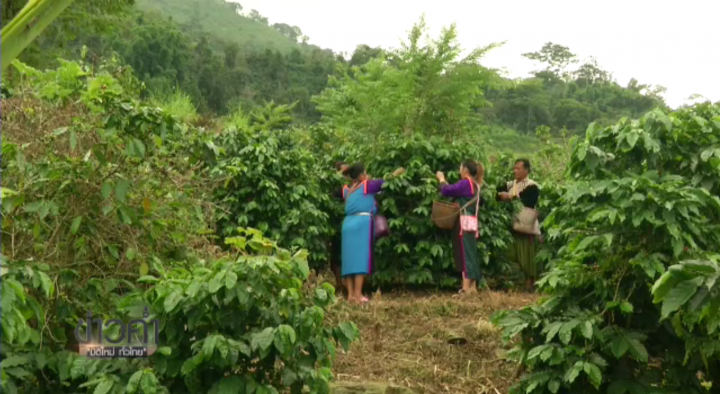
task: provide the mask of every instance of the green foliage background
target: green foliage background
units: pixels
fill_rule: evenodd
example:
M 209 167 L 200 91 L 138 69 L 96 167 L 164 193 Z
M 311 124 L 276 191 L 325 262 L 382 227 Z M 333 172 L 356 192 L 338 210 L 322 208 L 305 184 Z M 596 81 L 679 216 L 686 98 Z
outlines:
M 456 287 L 449 235 L 435 228 L 428 218 L 433 200 L 440 198 L 434 174 L 438 169 L 457 181 L 459 162 L 470 157 L 486 164 L 479 250 L 488 286 L 513 288 L 516 269 L 504 258 L 513 206 L 495 203 L 494 186 L 510 178 L 511 150 L 531 154 L 535 180 L 542 184 L 541 215 L 548 240 L 538 257 L 550 268 L 539 284 L 546 297 L 537 305 L 495 316 L 507 340 L 516 338 L 514 354 L 527 370 L 514 392 L 706 392 L 719 387 L 719 333 L 720 109 L 710 103 L 667 112 L 658 88 L 633 83 L 623 88 L 593 61 L 571 70 L 575 57 L 568 48 L 551 43 L 526 56 L 545 67 L 526 80 L 512 82 L 480 64 L 482 55 L 494 47 L 478 48 L 462 59 L 454 25 L 444 29 L 437 40 L 423 43 L 426 27 L 421 19 L 399 50 L 359 47 L 349 60 L 305 43 L 299 28 L 269 21 L 256 11 L 239 16 L 237 5 L 215 0 L 201 4 L 195 0 L 164 1 L 79 0 L 3 75 L 2 304 L 2 380 L 4 392 L 183 393 L 199 392 L 300 393 L 328 393 L 336 344 L 347 348 L 358 335 L 353 323 L 326 324 L 325 314 L 335 303 L 333 287 L 309 281 L 311 268 L 325 269 L 330 242 L 342 219 L 342 205 L 330 196 L 343 182 L 331 167 L 336 160 L 365 162 L 372 177 L 385 177 L 401 165 L 408 173 L 388 181 L 379 199 L 381 212 L 389 217 L 391 236 L 377 243 L 374 286 Z M 139 318 L 144 304 L 163 324 L 158 352 L 146 360 L 89 360 L 78 356 L 73 329 L 88 308 L 109 318 Z M 3 24 L 25 3 L 18 0 L 3 3 Z M 148 11 L 160 6 L 175 18 Z M 234 33 L 228 42 L 221 28 Z

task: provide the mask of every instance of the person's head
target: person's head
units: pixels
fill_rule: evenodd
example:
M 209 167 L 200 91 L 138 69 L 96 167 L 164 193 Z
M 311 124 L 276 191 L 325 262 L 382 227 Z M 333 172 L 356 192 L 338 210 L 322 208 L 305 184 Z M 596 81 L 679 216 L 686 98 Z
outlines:
M 342 161 L 339 161 L 335 163 L 335 167 L 336 171 L 341 172 L 341 173 L 345 178 L 349 178 L 348 173 L 349 166 L 348 166 L 346 162 Z
M 521 181 L 528 177 L 531 170 L 531 166 L 528 159 L 518 159 L 515 163 L 513 168 L 514 176 L 517 181 Z
M 355 163 L 349 167 L 347 174 L 351 180 L 355 182 L 364 181 L 367 177 L 364 165 L 361 163 Z
M 476 179 L 478 183 L 482 183 L 484 175 L 484 168 L 482 164 L 473 160 L 469 159 L 463 161 L 460 166 L 460 174 L 462 178 L 472 178 Z

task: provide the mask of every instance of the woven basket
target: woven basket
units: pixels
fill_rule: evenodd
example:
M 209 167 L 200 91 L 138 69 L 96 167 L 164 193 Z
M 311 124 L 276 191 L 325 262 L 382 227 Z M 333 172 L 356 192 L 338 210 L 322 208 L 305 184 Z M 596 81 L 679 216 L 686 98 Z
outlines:
M 440 201 L 434 201 L 431 216 L 433 223 L 441 229 L 452 230 L 458 217 L 460 205 L 456 203 L 451 203 Z

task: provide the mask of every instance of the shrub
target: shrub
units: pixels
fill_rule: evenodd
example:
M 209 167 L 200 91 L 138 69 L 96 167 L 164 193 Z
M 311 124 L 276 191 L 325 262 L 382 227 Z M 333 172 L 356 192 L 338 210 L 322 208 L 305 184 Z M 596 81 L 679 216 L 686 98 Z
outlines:
M 238 226 L 248 226 L 257 228 L 284 247 L 306 248 L 310 253 L 310 259 L 314 266 L 327 260 L 327 242 L 334 229 L 328 221 L 327 207 L 330 203 L 330 190 L 323 189 L 319 180 L 329 176 L 329 168 L 321 168 L 316 157 L 299 143 L 292 131 L 284 128 L 284 115 L 271 105 L 266 113 L 254 113 L 253 131 L 231 128 L 218 138 L 217 145 L 223 149 L 210 173 L 223 184 L 215 191 L 215 199 L 228 211 L 219 215 L 218 227 L 224 236 L 232 235 Z
M 512 353 L 530 372 L 514 387 L 513 392 L 608 392 L 612 393 L 669 392 L 700 393 L 707 387 L 720 385 L 718 310 L 720 291 L 716 283 L 718 272 L 716 253 L 720 252 L 720 204 L 718 184 L 720 172 L 720 127 L 718 106 L 703 105 L 669 114 L 656 110 L 637 120 L 621 120 L 617 125 L 605 128 L 589 127 L 586 139 L 574 148 L 569 167 L 571 179 L 558 206 L 545 221 L 549 236 L 561 246 L 551 263 L 552 268 L 538 284 L 547 295 L 540 304 L 514 312 L 501 312 L 493 320 L 503 328 L 506 341 L 517 336 L 521 339 Z
M 210 248 L 208 223 L 215 222 L 206 200 L 215 185 L 203 179 L 205 159 L 221 152 L 205 133 L 180 122 L 161 110 L 137 101 L 134 78 L 111 63 L 93 71 L 82 64 L 63 63 L 59 69 L 43 73 L 16 63 L 21 74 L 20 96 L 2 102 L 3 108 L 12 108 L 4 119 L 2 211 L 3 254 L 0 268 L 2 383 L 3 392 L 184 393 L 202 391 L 224 392 L 239 381 L 261 394 L 289 388 L 296 393 L 306 385 L 315 393 L 326 393 L 336 342 L 346 347 L 358 334 L 350 322 L 327 328 L 324 319 L 325 309 L 334 302 L 334 290 L 327 283 L 318 288 L 305 286 L 308 275 L 307 252 L 282 250 L 255 230 L 246 230 L 226 241 L 234 246 L 235 257 L 221 256 Z M 79 356 L 73 330 L 85 312 L 122 319 L 142 317 L 143 303 L 152 305 L 153 317 L 162 321 L 160 350 L 148 359 L 97 360 Z M 59 96 L 48 96 L 48 81 L 60 78 Z M 289 150 L 284 136 L 269 145 Z M 156 276 L 148 276 L 151 265 Z
M 241 230 L 240 235 L 225 240 L 239 251 L 238 257 L 190 267 L 166 270 L 158 265 L 158 277 L 144 277 L 139 280 L 155 284 L 146 294 L 147 301 L 152 305 L 163 325 L 159 343 L 172 350 L 157 356 L 154 361 L 155 369 L 173 393 L 190 392 L 205 389 L 220 393 L 244 387 L 255 393 L 278 393 L 276 389 L 287 388 L 293 393 L 300 393 L 306 384 L 312 393 L 329 393 L 330 370 L 335 354 L 335 339 L 346 348 L 358 335 L 357 327 L 350 323 L 342 323 L 336 327 L 326 327 L 324 323 L 325 309 L 334 303 L 334 288 L 327 283 L 310 290 L 302 286 L 308 278 L 309 270 L 305 250 L 292 254 L 263 238 L 258 230 Z

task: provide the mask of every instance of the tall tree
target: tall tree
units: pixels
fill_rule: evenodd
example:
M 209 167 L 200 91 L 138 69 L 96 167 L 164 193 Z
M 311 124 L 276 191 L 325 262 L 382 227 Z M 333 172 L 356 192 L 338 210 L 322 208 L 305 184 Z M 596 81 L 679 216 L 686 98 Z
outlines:
M 495 45 L 474 50 L 465 58 L 460 57 L 461 49 L 458 43 L 455 25 L 444 29 L 438 39 L 426 45 L 421 44 L 422 37 L 427 31 L 424 18 L 412 28 L 408 39 L 399 50 L 388 52 L 387 57 L 373 58 L 362 67 L 357 66 L 348 74 L 339 79 L 331 79 L 332 89 L 327 89 L 317 97 L 316 101 L 325 121 L 337 128 L 350 132 L 359 139 L 375 138 L 396 133 L 453 136 L 470 131 L 477 120 L 476 109 L 487 104 L 482 88 L 500 79 L 496 73 L 479 65 L 478 60 Z
M 529 59 L 542 63 L 546 65 L 545 71 L 549 71 L 561 78 L 567 77 L 567 72 L 566 70 L 569 65 L 577 62 L 577 56 L 571 52 L 568 47 L 548 42 L 537 52 L 526 53 L 522 55 Z

